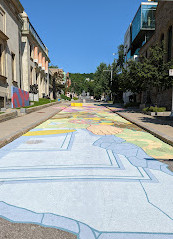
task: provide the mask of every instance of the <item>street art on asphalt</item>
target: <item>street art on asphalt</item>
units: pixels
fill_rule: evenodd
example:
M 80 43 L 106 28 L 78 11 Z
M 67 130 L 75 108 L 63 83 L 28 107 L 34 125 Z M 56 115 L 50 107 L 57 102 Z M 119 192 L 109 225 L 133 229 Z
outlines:
M 156 160 L 173 158 L 173 148 L 146 132 L 115 114 L 105 107 L 92 104 L 86 104 L 82 107 L 63 107 L 61 112 L 0 150 L 0 215 L 9 220 L 16 222 L 35 223 L 46 226 L 54 227 L 74 233 L 80 239 L 173 239 L 173 174 L 166 165 Z
M 12 86 L 11 87 L 12 103 L 12 108 L 22 107 L 29 106 L 29 92 L 27 92 L 16 87 Z

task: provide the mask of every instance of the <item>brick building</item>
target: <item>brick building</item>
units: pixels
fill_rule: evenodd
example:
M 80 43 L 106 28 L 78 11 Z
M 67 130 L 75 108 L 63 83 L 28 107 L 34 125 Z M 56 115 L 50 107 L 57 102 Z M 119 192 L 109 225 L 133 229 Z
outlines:
M 142 46 L 148 42 L 150 40 L 154 33 L 155 29 L 155 15 L 158 3 L 156 2 L 149 1 L 147 2 L 141 2 L 141 3 L 135 15 L 126 32 L 124 38 L 124 48 L 125 62 L 124 67 L 126 68 L 128 64 L 127 64 L 129 60 L 131 60 L 138 61 L 139 57 L 139 52 Z M 130 97 L 131 99 L 135 100 L 136 97 L 135 94 L 129 91 L 123 93 L 123 97 L 124 103 L 128 103 L 130 101 Z
M 141 56 L 142 55 L 147 57 L 149 54 L 149 48 L 156 43 L 160 44 L 161 45 L 164 39 L 164 41 L 165 49 L 167 53 L 165 56 L 165 61 L 170 61 L 173 57 L 173 1 L 162 1 L 164 2 L 159 2 L 156 12 L 156 17 L 155 30 L 154 34 L 147 43 L 145 43 L 139 52 Z M 171 109 L 172 95 L 172 89 L 169 89 L 164 91 L 160 91 L 157 99 L 158 105 L 158 106 L 162 106 L 166 107 L 169 111 Z M 144 92 L 143 95 L 143 102 L 147 102 L 147 98 L 150 97 L 151 103 L 154 103 L 155 101 L 154 93 L 154 89 L 148 92 Z

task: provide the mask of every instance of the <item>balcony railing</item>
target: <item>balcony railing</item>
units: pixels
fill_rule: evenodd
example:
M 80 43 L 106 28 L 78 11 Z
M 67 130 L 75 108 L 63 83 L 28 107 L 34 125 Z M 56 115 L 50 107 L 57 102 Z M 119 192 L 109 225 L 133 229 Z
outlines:
M 39 36 L 34 28 L 30 22 L 29 23 L 29 29 L 31 33 L 37 41 L 43 50 L 46 54 L 47 56 L 48 54 L 48 52 L 46 47 Z

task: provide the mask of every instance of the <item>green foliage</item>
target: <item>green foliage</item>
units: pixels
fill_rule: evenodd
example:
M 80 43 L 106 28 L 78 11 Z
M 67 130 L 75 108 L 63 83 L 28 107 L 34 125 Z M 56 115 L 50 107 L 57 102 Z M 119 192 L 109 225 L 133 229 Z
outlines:
M 165 56 L 165 52 L 162 47 L 156 44 L 156 45 L 150 48 L 150 54 L 149 58 L 141 57 L 139 61 L 138 62 L 132 61 L 131 60 L 128 64 L 128 69 L 126 70 L 124 69 L 121 76 L 121 83 L 124 91 L 130 91 L 134 93 L 140 93 L 148 89 L 154 88 L 156 93 L 156 99 L 159 90 L 163 90 L 169 88 L 170 88 L 173 83 L 173 79 L 169 76 L 169 68 L 171 67 L 172 63 L 170 62 L 168 63 L 164 61 Z
M 125 57 L 124 54 L 124 45 L 122 44 L 118 46 L 118 55 L 117 66 L 121 67 L 119 68 L 122 69 L 124 68 Z
M 78 98 L 77 97 L 73 97 L 73 100 L 78 100 Z
M 166 110 L 166 108 L 164 107 L 159 107 L 161 108 L 151 106 L 151 107 L 144 108 L 143 111 L 146 112 L 165 112 Z
M 94 95 L 97 99 L 101 98 L 101 96 L 103 93 L 108 94 L 110 93 L 110 77 L 111 79 L 110 72 L 105 70 L 109 70 L 111 69 L 109 65 L 108 67 L 105 63 L 101 63 L 97 68 L 96 73 L 95 71 L 94 82 Z
M 120 79 L 120 73 L 122 70 L 124 62 L 124 47 L 125 46 L 121 45 L 118 48 L 118 59 L 116 63 L 115 59 L 112 65 L 113 74 L 112 77 L 112 83 L 111 80 L 111 65 L 108 65 L 102 62 L 97 68 L 95 73 L 84 74 L 76 73 L 71 73 L 69 74 L 71 81 L 71 86 L 69 90 L 70 91 L 77 93 L 79 96 L 83 91 L 91 93 L 90 94 L 90 95 L 94 95 L 96 99 L 100 99 L 102 94 L 106 95 L 110 95 L 112 91 L 113 99 L 115 101 L 122 101 L 122 89 Z M 86 80 L 88 78 L 91 80 Z
M 94 73 L 90 73 L 86 74 L 87 73 L 82 74 L 78 73 L 70 73 L 69 76 L 71 80 L 71 86 L 69 90 L 78 94 L 79 96 L 83 91 L 88 92 L 90 92 L 90 95 L 93 95 L 93 83 Z M 90 80 L 85 80 L 88 79 Z
M 33 104 L 29 106 L 23 107 L 21 108 L 29 108 L 38 106 L 50 103 L 55 102 L 56 102 L 56 100 L 52 100 L 44 98 L 39 98 L 39 101 L 32 101 L 29 103 L 33 102 Z M 17 109 L 19 109 L 18 107 Z
M 49 68 L 58 68 L 58 66 L 56 65 L 50 65 Z
M 71 98 L 66 96 L 66 95 L 61 94 L 61 99 L 62 99 L 66 100 L 71 101 Z
M 111 91 L 113 96 L 113 101 L 114 103 L 118 102 L 122 102 L 123 94 L 121 83 L 120 78 L 121 80 L 121 73 L 122 69 L 120 69 L 120 68 L 115 60 L 114 61 L 112 64 L 113 74 L 113 78 L 111 87 Z

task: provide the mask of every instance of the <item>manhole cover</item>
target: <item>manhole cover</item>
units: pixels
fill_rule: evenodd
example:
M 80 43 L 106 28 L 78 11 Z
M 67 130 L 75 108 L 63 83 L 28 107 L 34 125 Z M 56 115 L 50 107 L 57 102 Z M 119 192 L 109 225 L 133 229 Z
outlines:
M 43 140 L 29 140 L 31 141 L 27 141 L 26 144 L 38 144 L 43 142 Z

